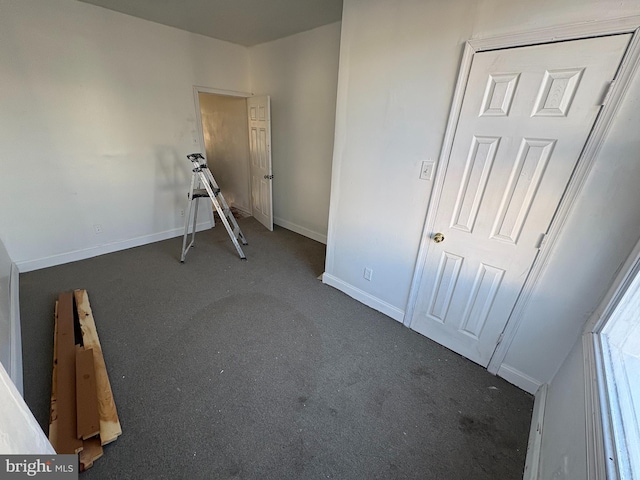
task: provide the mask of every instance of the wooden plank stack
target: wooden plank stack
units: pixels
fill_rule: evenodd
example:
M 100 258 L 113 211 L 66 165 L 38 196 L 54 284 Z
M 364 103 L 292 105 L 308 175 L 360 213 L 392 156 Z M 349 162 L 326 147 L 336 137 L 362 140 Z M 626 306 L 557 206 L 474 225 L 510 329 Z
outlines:
M 81 471 L 91 467 L 94 461 L 103 456 L 103 446 L 115 440 L 122 432 L 96 327 L 86 290 L 76 290 L 72 292 L 61 293 L 55 306 L 54 349 L 49 439 L 58 454 L 79 454 Z M 80 342 L 76 344 L 76 331 L 81 331 L 82 335 Z

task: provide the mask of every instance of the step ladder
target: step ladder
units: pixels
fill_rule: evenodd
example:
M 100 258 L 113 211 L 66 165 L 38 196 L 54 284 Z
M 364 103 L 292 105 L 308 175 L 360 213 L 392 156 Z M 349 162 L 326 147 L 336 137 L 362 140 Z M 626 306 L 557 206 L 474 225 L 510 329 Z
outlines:
M 194 245 L 197 222 L 198 199 L 208 197 L 211 201 L 226 229 L 241 259 L 247 260 L 239 242 L 247 246 L 247 242 L 220 190 L 212 174 L 204 161 L 204 157 L 199 153 L 188 154 L 187 157 L 194 165 L 190 191 L 188 195 L 189 201 L 187 212 L 185 216 L 185 224 L 181 257 L 181 263 L 184 263 L 187 252 Z M 187 244 L 189 233 L 189 226 L 193 209 L 193 222 L 190 242 Z

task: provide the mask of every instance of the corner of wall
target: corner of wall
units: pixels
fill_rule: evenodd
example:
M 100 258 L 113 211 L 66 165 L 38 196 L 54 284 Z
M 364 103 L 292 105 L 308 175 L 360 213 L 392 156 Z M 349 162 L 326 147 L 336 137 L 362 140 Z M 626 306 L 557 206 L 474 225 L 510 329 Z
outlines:
M 181 236 L 184 234 L 184 227 L 178 227 L 173 229 L 123 240 L 117 241 L 83 249 L 76 250 L 35 259 L 19 262 L 17 264 L 19 271 L 24 273 L 32 271 L 64 264 L 86 259 L 114 252 L 165 240 Z M 213 215 L 209 214 L 207 219 L 201 222 L 199 220 L 196 230 L 198 232 L 212 228 Z
M 0 429 L 3 433 L 0 437 L 0 451 L 4 454 L 13 454 L 28 455 L 32 454 L 43 455 L 52 455 L 56 453 L 53 447 L 22 397 L 22 393 L 18 391 L 5 367 L 0 363 L 0 403 L 2 407 L 0 411 Z
M 349 53 L 350 49 L 349 34 L 345 29 L 344 16 L 348 6 L 343 5 L 343 19 L 341 25 L 339 55 L 338 76 L 336 99 L 336 109 L 334 131 L 334 145 L 333 149 L 329 201 L 329 209 L 327 231 L 326 268 L 328 272 L 333 272 L 334 266 L 338 218 L 340 198 L 341 178 L 343 155 L 346 143 L 347 105 L 350 73 L 349 68 L 350 62 Z
M 369 307 L 382 313 L 401 323 L 403 322 L 405 312 L 390 304 L 346 282 L 326 272 L 322 276 L 322 282 L 337 289 Z
M 527 451 L 523 480 L 538 480 L 539 476 L 539 468 L 541 457 L 541 451 L 544 417 L 548 387 L 545 383 L 536 391 L 529 437 Z
M 11 269 L 9 287 L 11 333 L 10 346 L 10 356 L 9 375 L 20 394 L 23 395 L 23 372 L 22 353 L 21 332 L 19 302 L 19 270 L 16 264 L 12 262 Z
M 282 227 L 326 245 L 327 243 L 327 235 L 307 228 L 279 217 L 274 217 L 274 224 Z
M 531 394 L 537 394 L 542 384 L 541 382 L 510 366 L 503 363 L 500 366 L 496 374 L 510 383 Z

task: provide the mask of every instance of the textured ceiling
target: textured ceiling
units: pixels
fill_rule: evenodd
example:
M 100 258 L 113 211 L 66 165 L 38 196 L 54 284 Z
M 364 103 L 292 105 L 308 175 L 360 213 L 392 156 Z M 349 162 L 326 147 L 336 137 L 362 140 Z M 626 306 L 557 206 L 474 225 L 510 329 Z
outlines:
M 342 8 L 342 0 L 80 0 L 80 1 L 173 27 L 242 45 L 250 46 L 270 41 L 341 20 Z

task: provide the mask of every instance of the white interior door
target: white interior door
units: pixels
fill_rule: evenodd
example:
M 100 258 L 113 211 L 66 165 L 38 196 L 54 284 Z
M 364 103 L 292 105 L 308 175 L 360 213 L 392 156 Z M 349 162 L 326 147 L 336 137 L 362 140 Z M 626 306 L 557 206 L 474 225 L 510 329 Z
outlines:
M 619 35 L 476 53 L 474 56 L 440 197 L 431 208 L 435 208 L 434 228 L 431 233 L 411 324 L 413 329 L 484 366 L 488 364 L 537 254 L 539 245 L 549 226 L 600 108 L 603 95 L 614 76 L 631 35 Z
M 268 229 L 273 232 L 272 181 L 271 141 L 270 118 L 270 96 L 255 96 L 247 98 L 250 148 L 250 166 L 252 215 Z

